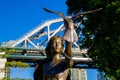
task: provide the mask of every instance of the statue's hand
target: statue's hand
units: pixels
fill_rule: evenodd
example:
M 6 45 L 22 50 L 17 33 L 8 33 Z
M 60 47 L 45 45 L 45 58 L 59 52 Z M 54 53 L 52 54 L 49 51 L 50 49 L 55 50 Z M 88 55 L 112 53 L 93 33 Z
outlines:
M 76 32 L 73 28 L 72 30 L 68 29 L 67 29 L 62 38 L 67 41 L 70 42 L 74 42 L 78 40 L 78 37 Z

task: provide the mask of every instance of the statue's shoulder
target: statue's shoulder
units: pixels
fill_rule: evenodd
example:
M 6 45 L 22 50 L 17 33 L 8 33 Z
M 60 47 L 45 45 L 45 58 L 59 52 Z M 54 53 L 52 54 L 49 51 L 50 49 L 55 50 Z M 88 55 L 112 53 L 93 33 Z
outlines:
M 38 60 L 37 63 L 37 64 L 42 65 L 43 65 L 49 62 L 51 60 L 47 58 L 46 58 L 42 60 Z

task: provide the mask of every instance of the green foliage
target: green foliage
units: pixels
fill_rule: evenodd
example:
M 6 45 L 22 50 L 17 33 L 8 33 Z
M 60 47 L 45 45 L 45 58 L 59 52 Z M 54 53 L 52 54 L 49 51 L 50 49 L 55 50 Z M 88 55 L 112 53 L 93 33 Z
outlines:
M 9 49 L 2 47 L 0 47 L 0 52 L 6 52 L 6 54 L 14 53 L 16 50 L 13 48 Z
M 29 67 L 29 64 L 19 61 L 13 61 L 9 62 L 6 62 L 6 67 Z
M 1 80 L 33 80 L 31 79 L 25 79 L 15 78 L 9 79 L 11 78 L 4 78 Z
M 5 52 L 5 54 L 0 54 L 0 57 L 5 58 L 7 58 L 10 54 L 15 52 L 16 51 L 13 47 L 13 49 L 9 49 L 2 47 L 0 47 L 0 52 Z
M 120 54 L 120 1 L 118 0 L 67 0 L 66 3 L 68 6 L 68 14 L 71 15 L 75 14 L 80 11 L 86 11 L 95 9 L 103 7 L 102 8 L 104 9 L 98 12 L 86 15 L 85 16 L 87 17 L 87 21 L 86 22 L 82 21 L 82 23 L 85 27 L 82 29 L 82 33 L 85 38 L 83 38 L 80 42 L 79 40 L 79 44 L 83 44 L 79 47 L 84 48 L 89 48 L 88 53 L 91 58 L 93 58 L 93 59 L 95 63 L 98 67 L 100 71 L 104 71 L 106 74 L 106 78 L 110 77 L 113 80 L 119 80 L 120 76 L 120 65 L 119 61 L 120 56 L 119 52 Z M 79 27 L 78 32 L 81 30 Z

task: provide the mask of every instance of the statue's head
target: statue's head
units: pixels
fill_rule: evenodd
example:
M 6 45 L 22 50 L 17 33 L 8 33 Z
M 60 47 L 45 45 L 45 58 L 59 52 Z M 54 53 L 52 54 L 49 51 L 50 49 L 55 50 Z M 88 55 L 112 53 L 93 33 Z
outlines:
M 60 53 L 58 54 L 63 53 L 63 47 L 64 49 L 63 40 L 58 36 L 53 36 L 49 41 L 47 46 L 45 50 L 47 55 L 48 56 L 46 57 L 51 56 L 54 54 L 58 53 Z

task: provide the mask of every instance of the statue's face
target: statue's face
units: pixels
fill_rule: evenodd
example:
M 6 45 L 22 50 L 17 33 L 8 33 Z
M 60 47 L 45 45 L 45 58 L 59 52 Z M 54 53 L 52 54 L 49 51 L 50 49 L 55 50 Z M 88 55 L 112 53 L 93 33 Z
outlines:
M 62 48 L 62 42 L 60 38 L 56 38 L 53 40 L 53 44 L 52 45 L 54 53 L 60 53 Z

